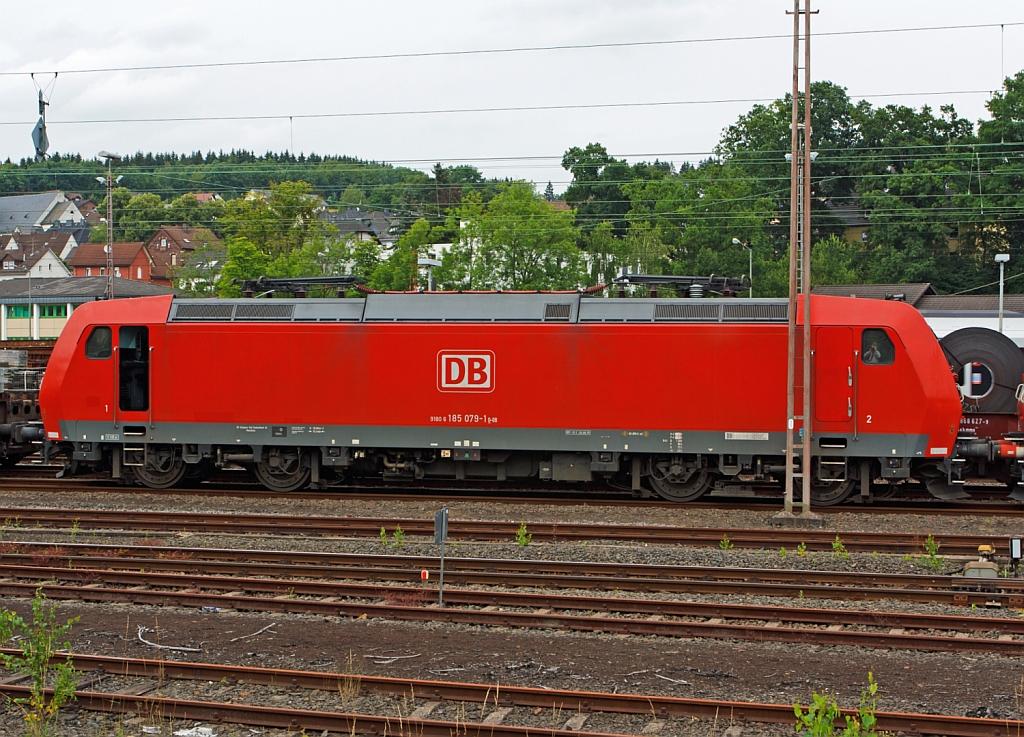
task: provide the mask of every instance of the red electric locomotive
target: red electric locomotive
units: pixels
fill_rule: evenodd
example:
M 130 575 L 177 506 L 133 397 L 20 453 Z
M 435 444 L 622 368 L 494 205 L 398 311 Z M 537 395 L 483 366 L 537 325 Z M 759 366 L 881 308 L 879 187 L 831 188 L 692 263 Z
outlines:
M 787 302 L 768 299 L 604 299 L 575 294 L 423 294 L 370 294 L 364 299 L 193 300 L 155 297 L 91 303 L 75 311 L 55 346 L 40 396 L 50 447 L 65 452 L 71 466 L 108 470 L 115 479 L 129 474 L 149 488 L 171 487 L 187 477 L 227 464 L 244 464 L 269 489 L 288 491 L 370 473 L 393 478 L 592 480 L 599 477 L 641 493 L 684 502 L 699 497 L 717 482 L 778 480 L 785 470 Z M 948 478 L 961 415 L 960 398 L 939 344 L 918 311 L 903 303 L 813 296 L 813 500 L 820 505 L 840 502 L 875 478 Z

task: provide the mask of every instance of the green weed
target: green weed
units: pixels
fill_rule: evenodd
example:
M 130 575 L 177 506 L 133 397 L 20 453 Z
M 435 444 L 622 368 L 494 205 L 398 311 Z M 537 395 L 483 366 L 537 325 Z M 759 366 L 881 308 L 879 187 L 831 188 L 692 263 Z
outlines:
M 515 540 L 518 545 L 522 547 L 528 546 L 532 540 L 532 534 L 528 533 L 526 523 L 522 522 L 515 536 Z
M 829 694 L 819 694 L 815 692 L 812 696 L 812 703 L 804 710 L 799 702 L 794 703 L 794 713 L 797 718 L 796 727 L 796 734 L 806 731 L 809 737 L 832 737 L 836 732 L 835 720 L 840 716 L 840 709 L 836 698 Z M 841 732 L 842 737 L 863 737 L 876 734 L 877 719 L 875 715 L 878 685 L 873 681 L 873 674 L 868 672 L 868 689 L 862 691 L 857 716 L 845 716 L 846 727 Z
M 53 731 L 61 707 L 74 697 L 76 676 L 69 653 L 64 663 L 56 661 L 57 653 L 70 650 L 70 644 L 65 640 L 78 618 L 71 619 L 62 625 L 56 622 L 56 605 L 48 604 L 41 585 L 36 591 L 32 604 L 31 623 L 9 610 L 0 611 L 0 642 L 6 642 L 17 636 L 16 646 L 21 652 L 17 655 L 0 653 L 0 661 L 6 667 L 29 677 L 30 681 L 30 696 L 11 699 L 23 710 L 27 734 L 31 737 L 48 737 L 57 733 Z M 45 691 L 48 686 L 53 689 L 48 699 Z

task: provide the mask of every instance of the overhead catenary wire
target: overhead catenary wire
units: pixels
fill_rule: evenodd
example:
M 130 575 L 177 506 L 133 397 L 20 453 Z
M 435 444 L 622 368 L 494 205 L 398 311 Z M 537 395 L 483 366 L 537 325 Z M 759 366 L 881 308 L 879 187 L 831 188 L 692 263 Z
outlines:
M 143 167 L 203 167 L 204 173 L 225 173 L 239 170 L 251 173 L 279 173 L 282 168 L 292 167 L 298 169 L 318 168 L 331 171 L 347 171 L 384 170 L 403 165 L 425 164 L 450 164 L 471 166 L 473 162 L 562 161 L 565 154 L 445 157 L 362 159 L 341 155 L 316 155 L 314 151 L 302 160 L 295 156 L 285 161 L 271 159 L 273 152 L 258 156 L 240 148 L 219 156 L 250 155 L 252 160 L 232 163 L 218 160 L 214 169 L 204 160 L 192 162 L 184 160 L 201 152 L 182 153 L 178 159 L 171 161 L 170 156 L 179 156 L 176 152 L 148 153 L 155 161 L 151 164 L 127 164 L 121 170 Z M 917 161 L 929 158 L 956 158 L 962 156 L 949 149 L 970 149 L 972 158 L 976 149 L 992 149 L 985 158 L 1000 159 L 1012 154 L 1018 157 L 1024 156 L 1024 143 L 1012 142 L 987 143 L 969 140 L 944 142 L 936 144 L 858 145 L 838 148 L 815 146 L 822 159 L 820 164 L 873 161 Z M 629 153 L 608 152 L 609 156 L 618 161 L 638 159 L 652 165 L 656 161 L 682 158 L 685 162 L 695 157 L 712 158 L 722 162 L 735 161 L 745 164 L 780 164 L 784 150 L 762 148 L 754 149 L 739 149 L 732 151 L 676 151 Z M 51 176 L 55 173 L 51 168 L 56 158 L 41 166 L 27 159 L 18 173 L 23 176 Z M 77 173 L 92 175 L 96 168 L 82 168 Z M 259 164 L 273 165 L 273 169 L 261 170 L 253 167 Z M 60 174 L 74 174 L 77 170 L 63 169 Z M 125 162 L 143 153 L 125 156 Z M 879 152 L 877 156 L 863 152 Z M 901 152 L 915 152 L 912 156 Z M 99 160 L 81 159 L 85 162 Z
M 530 53 L 543 52 L 612 49 L 749 41 L 789 39 L 789 34 L 762 34 L 756 35 L 596 43 L 584 44 L 563 44 L 544 46 L 528 46 L 485 49 L 449 50 L 358 55 L 251 60 L 106 67 L 56 69 L 43 71 L 0 71 L 0 76 L 26 76 L 35 73 L 86 74 L 201 69 L 361 61 Z M 938 26 L 926 26 L 880 29 L 857 29 L 819 32 L 814 35 L 821 37 L 984 29 L 1012 27 L 1024 25 L 1024 21 L 1003 23 L 961 24 Z
M 49 122 L 58 125 L 169 123 L 190 122 L 231 122 L 269 120 L 322 119 L 429 115 L 504 113 L 511 112 L 534 112 L 677 106 L 733 104 L 751 104 L 773 102 L 776 98 L 723 98 L 719 99 L 629 102 L 589 103 L 574 104 L 433 109 L 383 111 L 360 111 L 317 113 L 286 113 L 239 115 L 208 115 L 137 118 L 102 118 L 57 120 Z M 993 94 L 993 90 L 956 90 L 921 92 L 905 92 L 862 94 L 854 95 L 863 99 L 934 96 Z M 0 121 L 0 126 L 29 125 L 32 121 Z

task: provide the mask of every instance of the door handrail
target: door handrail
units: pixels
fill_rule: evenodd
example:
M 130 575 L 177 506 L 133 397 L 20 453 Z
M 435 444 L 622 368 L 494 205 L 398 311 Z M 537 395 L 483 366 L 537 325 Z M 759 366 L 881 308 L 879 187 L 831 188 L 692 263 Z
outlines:
M 113 370 L 114 394 L 112 400 L 113 424 L 115 431 L 118 427 L 117 420 L 117 412 L 119 400 L 119 381 L 120 369 L 118 353 L 120 346 L 114 346 L 112 350 L 112 357 L 114 360 L 114 372 Z
M 858 435 L 858 399 L 859 377 L 859 361 L 860 351 L 855 349 L 854 354 L 853 379 L 852 390 L 853 388 L 853 439 L 856 443 L 859 440 Z

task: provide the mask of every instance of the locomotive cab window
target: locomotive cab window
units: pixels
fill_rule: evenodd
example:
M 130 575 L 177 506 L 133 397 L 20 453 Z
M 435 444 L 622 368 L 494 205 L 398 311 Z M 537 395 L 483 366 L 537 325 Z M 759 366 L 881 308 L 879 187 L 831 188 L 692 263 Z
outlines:
M 149 403 L 149 360 L 148 327 L 119 327 L 118 367 L 119 371 L 119 406 L 122 411 L 147 411 Z
M 112 349 L 112 332 L 111 328 L 104 326 L 94 327 L 87 340 L 85 350 L 87 359 L 107 359 L 111 357 Z
M 864 329 L 862 337 L 862 359 L 864 364 L 873 365 L 891 365 L 895 359 L 895 349 L 892 341 L 883 329 Z

